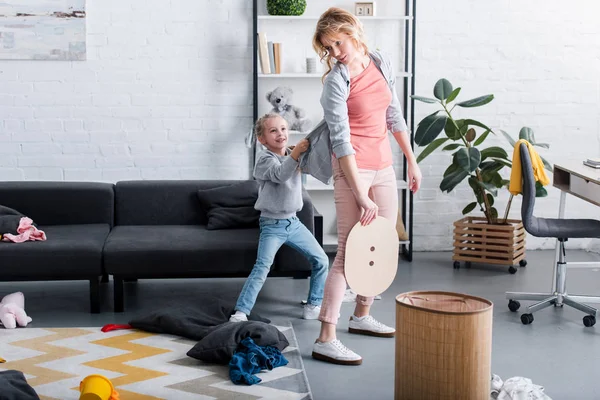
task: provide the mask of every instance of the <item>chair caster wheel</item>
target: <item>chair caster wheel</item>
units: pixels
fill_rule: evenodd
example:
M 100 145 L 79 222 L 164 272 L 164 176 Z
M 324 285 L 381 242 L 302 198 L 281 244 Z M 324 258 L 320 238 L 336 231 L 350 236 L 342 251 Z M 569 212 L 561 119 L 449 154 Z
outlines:
M 521 322 L 525 325 L 531 324 L 533 322 L 534 318 L 532 314 L 522 314 L 521 317 Z
M 596 321 L 596 320 L 595 316 L 591 315 L 587 315 L 583 317 L 583 322 L 586 327 L 591 327 L 595 325 Z
M 460 262 L 458 261 L 454 261 L 453 266 L 454 269 L 459 269 L 460 267 Z
M 508 307 L 510 311 L 515 312 L 520 308 L 520 302 L 513 300 L 509 300 Z
M 510 266 L 508 270 L 510 274 L 514 274 L 518 271 L 517 270 L 514 266 Z
M 527 265 L 527 261 L 524 259 L 520 261 L 519 264 L 521 267 L 525 267 Z

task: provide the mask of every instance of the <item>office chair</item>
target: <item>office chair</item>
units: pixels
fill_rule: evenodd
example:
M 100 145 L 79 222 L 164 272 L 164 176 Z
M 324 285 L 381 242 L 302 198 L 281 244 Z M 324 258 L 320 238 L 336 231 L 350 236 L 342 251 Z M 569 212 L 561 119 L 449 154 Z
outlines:
M 520 144 L 523 184 L 521 216 L 525 230 L 532 235 L 538 237 L 550 237 L 557 238 L 559 243 L 559 254 L 558 261 L 554 268 L 552 293 L 535 293 L 507 292 L 506 297 L 509 301 L 508 306 L 511 311 L 516 312 L 520 307 L 519 300 L 531 300 L 537 302 L 527 307 L 526 312 L 521 315 L 521 322 L 526 325 L 533 322 L 533 312 L 546 308 L 553 305 L 561 307 L 565 305 L 575 308 L 587 314 L 583 318 L 583 322 L 586 327 L 592 327 L 596 322 L 597 309 L 582 303 L 600 303 L 600 297 L 573 295 L 567 294 L 566 285 L 567 263 L 566 264 L 565 242 L 570 238 L 600 238 L 600 221 L 591 219 L 562 219 L 538 218 L 533 215 L 535 200 L 535 180 L 528 148 L 526 144 Z

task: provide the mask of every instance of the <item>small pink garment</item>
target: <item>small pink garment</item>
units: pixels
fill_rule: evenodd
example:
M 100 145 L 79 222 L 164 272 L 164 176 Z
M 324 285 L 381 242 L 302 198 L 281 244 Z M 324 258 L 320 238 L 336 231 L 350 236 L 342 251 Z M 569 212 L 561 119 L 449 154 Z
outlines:
M 17 229 L 17 236 L 9 233 L 2 235 L 2 241 L 8 242 L 21 243 L 27 241 L 46 241 L 46 236 L 45 232 L 40 230 L 33 226 L 33 222 L 30 218 L 26 217 L 22 217 L 20 220 L 19 226 Z

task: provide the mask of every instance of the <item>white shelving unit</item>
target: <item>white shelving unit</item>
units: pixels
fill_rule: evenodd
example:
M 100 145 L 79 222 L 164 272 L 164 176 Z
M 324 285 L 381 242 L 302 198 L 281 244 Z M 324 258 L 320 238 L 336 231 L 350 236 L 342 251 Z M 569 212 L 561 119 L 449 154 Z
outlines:
M 305 73 L 305 58 L 317 56 L 312 48 L 312 37 L 315 25 L 322 12 L 333 6 L 344 8 L 353 13 L 354 8 L 354 0 L 324 0 L 308 3 L 305 15 L 297 16 L 274 16 L 266 14 L 266 0 L 254 0 L 254 34 L 265 31 L 268 41 L 281 43 L 282 59 L 281 73 L 262 74 L 258 53 L 258 40 L 254 39 L 254 62 L 255 66 L 254 83 L 254 114 L 255 118 L 268 112 L 272 107 L 265 98 L 266 93 L 278 86 L 288 86 L 295 92 L 292 104 L 305 109 L 308 117 L 315 126 L 322 118 L 322 110 L 320 104 L 323 71 L 318 69 L 316 73 Z M 404 106 L 404 113 L 411 132 L 414 125 L 412 121 L 412 102 L 409 96 L 414 93 L 414 14 L 415 0 L 379 0 L 377 13 L 381 16 L 359 17 L 365 27 L 369 48 L 385 50 L 394 56 L 394 65 L 401 70 L 396 73 L 398 95 Z M 304 176 L 304 187 L 309 192 L 318 211 L 323 217 L 323 244 L 327 251 L 335 251 L 337 244 L 335 206 L 333 198 L 333 185 L 326 185 L 310 176 Z M 408 259 L 412 259 L 412 196 L 406 182 L 406 161 L 398 148 L 395 156 L 394 165 L 398 178 L 404 178 L 397 181 L 399 193 L 399 204 L 410 240 L 400 242 L 403 252 Z M 290 131 L 290 144 L 294 144 L 308 133 L 302 132 Z M 255 141 L 254 155 L 261 150 L 261 145 Z M 394 30 L 400 34 L 395 35 Z

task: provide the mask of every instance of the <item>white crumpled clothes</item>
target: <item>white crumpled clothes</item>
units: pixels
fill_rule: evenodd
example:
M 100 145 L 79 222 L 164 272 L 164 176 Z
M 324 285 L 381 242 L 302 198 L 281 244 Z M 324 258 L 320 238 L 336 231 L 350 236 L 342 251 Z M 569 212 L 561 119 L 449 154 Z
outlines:
M 545 394 L 543 386 L 533 384 L 530 379 L 522 377 L 512 377 L 503 382 L 499 376 L 492 374 L 490 400 L 552 400 L 549 396 Z

